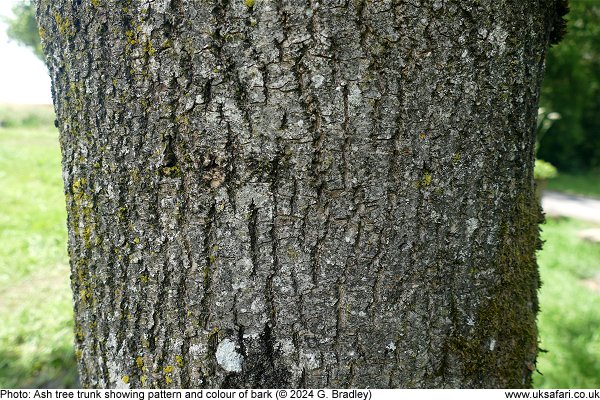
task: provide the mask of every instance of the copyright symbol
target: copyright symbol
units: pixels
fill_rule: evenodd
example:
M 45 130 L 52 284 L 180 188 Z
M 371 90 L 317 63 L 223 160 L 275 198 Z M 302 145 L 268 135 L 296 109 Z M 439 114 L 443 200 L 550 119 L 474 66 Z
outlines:
M 287 393 L 286 390 L 279 390 L 277 394 L 278 398 L 279 398 L 283 399 L 287 397 Z

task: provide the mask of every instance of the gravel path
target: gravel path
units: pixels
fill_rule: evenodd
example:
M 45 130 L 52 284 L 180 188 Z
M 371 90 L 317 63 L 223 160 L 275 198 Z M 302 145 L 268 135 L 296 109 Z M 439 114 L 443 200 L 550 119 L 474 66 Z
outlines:
M 547 217 L 557 217 L 562 216 L 569 217 L 596 223 L 600 223 L 600 199 L 597 199 L 571 195 L 549 191 L 544 191 L 542 198 L 542 206 Z

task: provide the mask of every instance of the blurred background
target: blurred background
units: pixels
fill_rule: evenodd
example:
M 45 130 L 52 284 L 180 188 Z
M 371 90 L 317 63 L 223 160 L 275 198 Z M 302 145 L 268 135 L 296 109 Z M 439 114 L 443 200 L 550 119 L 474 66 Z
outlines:
M 27 0 L 0 0 L 0 369 L 0 388 L 72 388 L 78 385 L 74 349 L 69 271 L 66 247 L 66 219 L 58 140 L 51 103 L 50 82 L 41 52 L 33 8 Z M 600 0 L 570 0 L 568 34 L 562 42 L 550 49 L 539 113 L 536 177 L 547 219 L 541 230 L 545 247 L 538 255 L 543 285 L 540 293 L 541 311 L 539 318 L 541 349 L 534 380 L 535 386 L 541 388 L 600 388 Z

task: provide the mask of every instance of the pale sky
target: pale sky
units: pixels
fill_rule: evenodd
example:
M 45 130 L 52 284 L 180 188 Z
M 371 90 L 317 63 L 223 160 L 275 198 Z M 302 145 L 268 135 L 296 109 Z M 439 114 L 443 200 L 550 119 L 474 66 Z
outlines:
M 50 85 L 50 79 L 46 68 L 42 61 L 35 56 L 32 51 L 13 42 L 9 42 L 5 32 L 6 26 L 0 20 L 0 103 L 9 103 L 52 104 Z M 10 11 L 12 7 L 19 0 L 0 0 L 0 16 L 12 15 Z

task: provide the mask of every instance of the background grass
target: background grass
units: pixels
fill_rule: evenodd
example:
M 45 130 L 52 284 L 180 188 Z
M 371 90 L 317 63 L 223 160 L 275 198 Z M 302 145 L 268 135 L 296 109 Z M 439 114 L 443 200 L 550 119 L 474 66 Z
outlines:
M 577 237 L 577 232 L 592 225 L 569 219 L 550 219 L 542 227 L 542 238 L 546 241 L 543 250 L 538 254 L 538 258 L 543 285 L 540 291 L 541 312 L 538 317 L 538 322 L 541 342 L 540 347 L 548 352 L 539 354 L 537 368 L 543 375 L 536 374 L 534 378 L 535 387 L 544 388 L 600 388 L 600 244 L 585 242 Z
M 57 130 L 52 127 L 53 116 L 51 107 L 8 107 L 0 105 L 0 244 L 0 383 L 0 388 L 39 387 L 77 387 L 76 366 L 72 345 L 73 339 L 72 316 L 68 261 L 66 254 L 66 217 L 62 184 Z M 534 385 L 541 388 L 600 388 L 600 291 L 600 244 L 587 243 L 577 238 L 577 231 L 592 225 L 568 219 L 550 219 L 543 227 L 542 237 L 547 242 L 538 256 L 543 286 L 540 292 L 541 310 L 539 321 L 541 346 L 548 353 L 541 353 L 537 367 L 543 375 L 535 374 Z M 600 182 L 595 174 L 574 176 L 564 175 L 549 184 L 552 189 L 600 195 Z M 595 280 L 599 285 L 594 289 Z
M 69 271 L 66 253 L 66 218 L 60 168 L 60 156 L 57 130 L 52 127 L 53 115 L 51 107 L 13 107 L 0 106 L 0 244 L 0 372 L 0 387 L 72 387 L 76 385 L 75 364 L 72 345 L 73 337 Z
M 6 104 L 0 104 L 0 127 L 4 128 L 19 127 L 26 127 L 30 128 L 35 127 L 52 127 L 55 119 L 53 107 L 46 105 L 28 105 Z
M 556 177 L 547 181 L 547 189 L 572 194 L 579 194 L 587 196 L 596 197 L 600 198 L 600 171 L 593 171 L 589 172 L 584 172 L 577 174 L 571 174 L 559 172 Z

